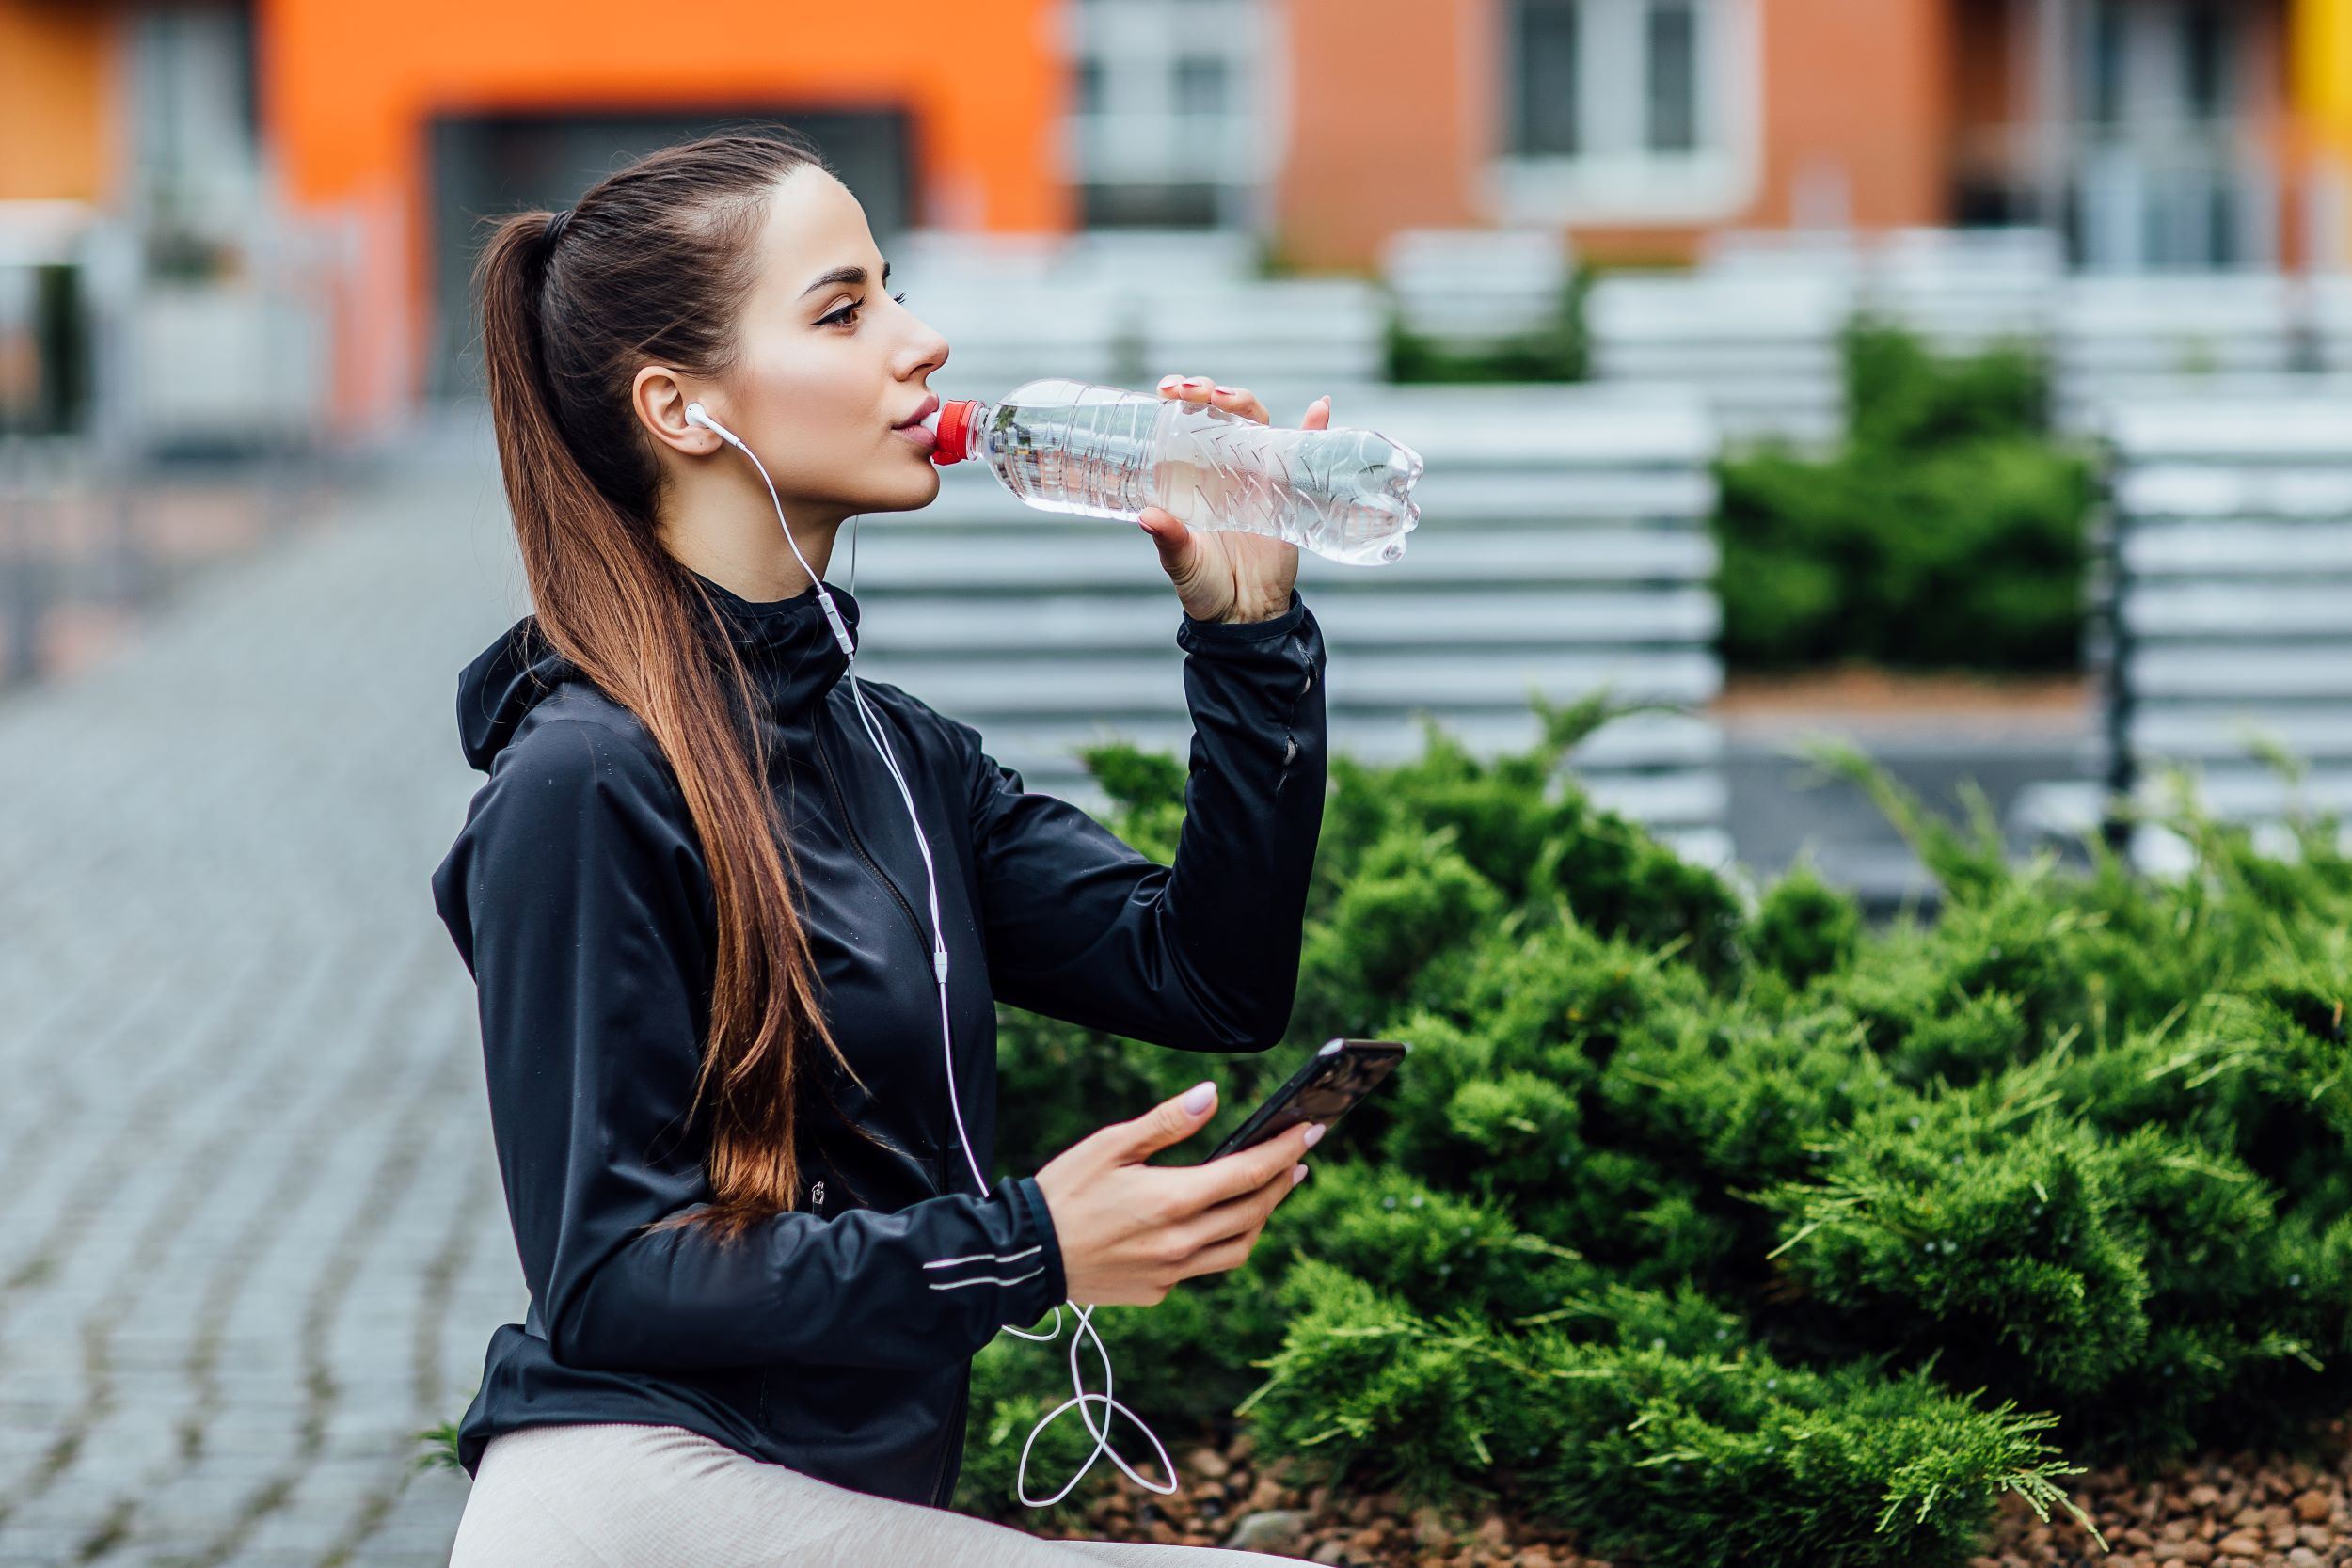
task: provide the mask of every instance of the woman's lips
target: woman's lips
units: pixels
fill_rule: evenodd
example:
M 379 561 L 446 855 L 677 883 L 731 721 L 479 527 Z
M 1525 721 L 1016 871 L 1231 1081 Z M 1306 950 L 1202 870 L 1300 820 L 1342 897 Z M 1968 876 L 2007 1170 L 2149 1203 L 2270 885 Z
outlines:
M 894 427 L 894 432 L 920 450 L 928 452 L 936 446 L 937 436 L 935 431 L 918 422 L 911 425 Z

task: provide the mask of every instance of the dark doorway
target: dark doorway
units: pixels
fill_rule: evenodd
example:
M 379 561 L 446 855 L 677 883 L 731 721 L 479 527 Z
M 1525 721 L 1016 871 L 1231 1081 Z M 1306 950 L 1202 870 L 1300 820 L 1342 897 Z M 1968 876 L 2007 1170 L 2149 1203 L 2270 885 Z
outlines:
M 714 132 L 787 128 L 815 143 L 865 206 L 878 243 L 887 255 L 890 239 L 914 222 L 910 119 L 903 110 L 696 110 L 485 114 L 437 118 L 430 129 L 435 318 L 427 386 L 437 398 L 474 393 L 480 389 L 479 315 L 470 295 L 470 271 L 490 227 L 483 222 L 517 210 L 564 207 L 604 174 L 644 152 Z

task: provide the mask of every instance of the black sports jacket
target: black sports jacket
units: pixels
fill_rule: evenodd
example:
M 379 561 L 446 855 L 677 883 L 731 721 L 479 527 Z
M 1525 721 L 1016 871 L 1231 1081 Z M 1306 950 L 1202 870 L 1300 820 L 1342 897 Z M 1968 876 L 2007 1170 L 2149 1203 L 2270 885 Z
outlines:
M 497 1156 L 531 1300 L 525 1322 L 496 1330 L 458 1449 L 469 1473 L 496 1433 L 540 1424 L 615 1421 L 683 1425 L 751 1455 L 874 1495 L 946 1507 L 961 1465 L 970 1357 L 1004 1325 L 1032 1326 L 1066 1295 L 1061 1255 L 1041 1193 L 1029 1176 L 1003 1178 L 982 1197 L 956 1141 L 946 1093 L 921 856 L 896 787 L 862 726 L 814 588 L 781 602 L 752 603 L 704 578 L 762 694 L 773 794 L 798 865 L 797 893 L 830 1025 L 867 1091 L 818 1053 L 824 1093 L 806 1096 L 803 1201 L 728 1247 L 692 1227 L 648 1233 L 647 1224 L 707 1201 L 706 1127 L 686 1123 L 709 1008 L 716 916 L 706 860 L 673 772 L 640 721 L 550 650 L 528 616 L 461 672 L 456 706 L 465 758 L 488 775 L 432 883 L 437 907 L 476 983 Z M 993 1171 L 997 1001 L 1169 1047 L 1204 1052 L 1262 1052 L 1280 1038 L 1294 999 L 1303 911 L 1327 788 L 1323 642 L 1314 618 L 1295 594 L 1284 614 L 1258 623 L 1182 622 L 1176 632 L 1194 729 L 1185 824 L 1172 867 L 1152 863 L 1069 802 L 1032 793 L 983 751 L 980 735 L 892 686 L 860 681 L 913 790 L 937 865 L 958 1092 L 980 1169 Z M 883 1136 L 887 1150 L 840 1125 L 847 1117 Z M 854 640 L 856 601 L 832 590 Z M 1144 1108 L 1102 1106 L 1106 1123 Z

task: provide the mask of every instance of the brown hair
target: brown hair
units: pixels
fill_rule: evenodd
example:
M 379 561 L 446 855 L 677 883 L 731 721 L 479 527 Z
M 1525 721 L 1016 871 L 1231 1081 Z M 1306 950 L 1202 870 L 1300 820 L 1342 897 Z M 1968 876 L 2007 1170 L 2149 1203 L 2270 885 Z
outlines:
M 850 1070 L 818 1007 L 809 949 L 794 902 L 790 850 L 767 789 L 764 745 L 748 674 L 702 582 L 658 540 L 660 467 L 630 404 L 633 374 L 649 361 L 708 376 L 731 363 L 736 319 L 756 276 L 753 243 L 780 181 L 804 166 L 831 170 L 814 148 L 785 135 L 723 135 L 665 149 L 605 177 L 582 195 L 549 244 L 547 212 L 518 214 L 501 222 L 479 262 L 487 389 L 506 493 L 539 628 L 552 648 L 644 722 L 670 764 L 700 839 L 715 896 L 717 946 L 708 1024 L 692 1107 L 710 1111 L 709 1206 L 660 1223 L 702 1223 L 729 1237 L 796 1203 L 800 1178 L 794 1111 L 804 1053 L 812 1037 Z

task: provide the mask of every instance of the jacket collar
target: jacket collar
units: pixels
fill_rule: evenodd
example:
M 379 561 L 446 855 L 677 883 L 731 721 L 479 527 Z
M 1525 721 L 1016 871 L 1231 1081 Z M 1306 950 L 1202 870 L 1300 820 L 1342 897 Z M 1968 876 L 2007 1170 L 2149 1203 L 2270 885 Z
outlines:
M 850 660 L 833 636 L 814 587 L 789 598 L 765 602 L 749 601 L 697 573 L 716 610 L 716 622 L 741 654 L 747 671 L 772 716 L 788 716 L 822 701 L 848 668 Z M 461 748 L 469 765 L 485 772 L 517 731 L 525 716 L 566 681 L 585 678 L 548 645 L 533 616 L 525 616 L 467 665 L 458 679 L 457 710 Z M 854 646 L 858 644 L 859 606 L 850 593 L 828 583 Z
M 822 700 L 847 671 L 850 661 L 834 638 L 814 585 L 795 596 L 771 601 L 749 601 L 698 572 L 691 574 L 710 595 L 725 632 L 741 656 L 749 673 L 776 714 L 791 713 Z M 854 646 L 859 642 L 860 606 L 846 589 L 826 582 Z

